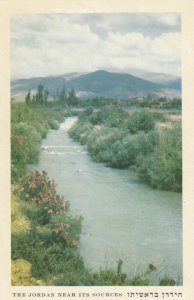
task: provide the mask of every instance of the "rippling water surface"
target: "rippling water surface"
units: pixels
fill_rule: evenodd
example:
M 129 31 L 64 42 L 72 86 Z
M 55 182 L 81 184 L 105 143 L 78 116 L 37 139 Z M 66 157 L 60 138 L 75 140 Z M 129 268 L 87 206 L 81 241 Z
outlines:
M 145 269 L 147 265 L 152 262 L 158 266 L 159 276 L 166 275 L 179 279 L 180 284 L 182 280 L 182 217 L 181 194 L 177 193 L 161 191 L 152 188 L 140 180 L 133 171 L 112 169 L 106 167 L 102 164 L 93 162 L 85 148 L 68 137 L 67 131 L 76 120 L 76 116 L 75 117 L 67 118 L 58 131 L 51 130 L 42 144 L 42 150 L 38 167 L 46 170 L 55 181 L 57 185 L 57 191 L 62 194 L 69 200 L 72 213 L 83 216 L 83 228 L 81 236 L 81 253 L 87 267 L 93 270 L 97 270 L 102 267 L 115 267 L 118 259 L 124 260 L 123 269 L 130 275 Z

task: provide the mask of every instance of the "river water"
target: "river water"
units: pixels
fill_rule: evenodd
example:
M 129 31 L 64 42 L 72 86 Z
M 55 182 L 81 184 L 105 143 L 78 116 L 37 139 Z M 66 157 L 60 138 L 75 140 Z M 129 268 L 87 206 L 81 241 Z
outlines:
M 80 245 L 81 254 L 87 267 L 92 270 L 98 270 L 105 267 L 116 267 L 116 263 L 118 259 L 123 259 L 123 269 L 131 276 L 145 270 L 149 263 L 154 263 L 157 267 L 157 276 L 161 277 L 167 275 L 179 280 L 180 285 L 182 282 L 182 217 L 181 194 L 172 192 L 160 191 L 152 188 L 138 179 L 134 171 L 113 169 L 107 167 L 102 164 L 93 162 L 90 157 L 86 149 L 78 143 L 71 140 L 68 136 L 67 131 L 76 120 L 76 117 L 69 117 L 60 127 L 58 131 L 50 130 L 47 138 L 43 140 L 41 153 L 38 168 L 46 170 L 50 177 L 54 179 L 57 185 L 57 192 L 64 195 L 66 199 L 70 202 L 71 213 L 75 215 L 81 215 L 83 219 L 82 231 Z

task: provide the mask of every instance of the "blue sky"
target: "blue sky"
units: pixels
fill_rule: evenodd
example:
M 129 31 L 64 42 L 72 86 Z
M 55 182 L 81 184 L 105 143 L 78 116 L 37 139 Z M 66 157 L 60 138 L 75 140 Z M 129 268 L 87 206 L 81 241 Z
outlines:
M 74 72 L 89 72 L 101 69 L 118 72 L 129 72 L 134 69 L 152 72 L 160 72 L 179 76 L 181 72 L 181 22 L 180 15 L 175 13 L 141 13 L 91 14 L 74 14 L 48 14 L 16 15 L 12 16 L 11 23 L 11 78 L 26 78 L 38 76 L 56 75 Z

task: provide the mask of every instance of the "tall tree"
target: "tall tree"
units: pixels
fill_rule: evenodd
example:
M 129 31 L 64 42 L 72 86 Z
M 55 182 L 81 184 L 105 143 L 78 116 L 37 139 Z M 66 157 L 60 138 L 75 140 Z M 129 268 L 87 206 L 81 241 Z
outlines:
M 69 100 L 72 100 L 76 98 L 75 90 L 72 88 L 69 92 L 69 98 L 68 96 Z
M 43 92 L 44 88 L 43 85 L 39 85 L 38 88 L 38 90 L 36 94 L 36 103 L 39 104 L 43 104 L 43 95 L 44 97 Z
M 49 93 L 48 89 L 45 89 L 44 92 L 44 98 L 43 99 L 44 105 L 47 105 L 48 97 Z
M 27 105 L 29 105 L 31 101 L 31 91 L 29 90 L 25 98 L 25 101 Z
M 72 106 L 77 105 L 79 101 L 77 97 L 74 89 L 73 88 L 69 91 L 68 98 L 68 104 Z
M 67 99 L 67 97 L 65 85 L 62 89 L 59 97 L 61 102 L 65 102 Z

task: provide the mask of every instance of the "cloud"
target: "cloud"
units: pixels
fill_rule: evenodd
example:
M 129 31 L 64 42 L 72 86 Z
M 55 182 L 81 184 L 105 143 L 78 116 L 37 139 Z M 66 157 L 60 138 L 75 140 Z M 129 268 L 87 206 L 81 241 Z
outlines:
M 115 32 L 124 33 L 138 32 L 143 34 L 147 36 L 151 36 L 153 37 L 169 31 L 174 32 L 181 30 L 181 23 L 180 14 L 170 13 L 129 13 L 122 13 L 118 14 L 116 13 L 114 14 L 91 14 L 81 15 L 80 22 L 84 23 L 85 22 L 90 25 L 91 30 L 97 32 L 101 36 L 107 37 L 106 36 L 107 31 L 111 31 Z
M 13 16 L 11 24 L 11 55 L 12 77 L 15 78 L 51 75 L 72 72 L 87 72 L 99 69 L 124 71 L 127 72 L 132 68 L 138 68 L 150 71 L 164 72 L 176 75 L 180 73 L 180 17 L 176 14 L 62 14 L 38 15 L 29 15 Z M 149 34 L 147 34 L 149 28 Z

